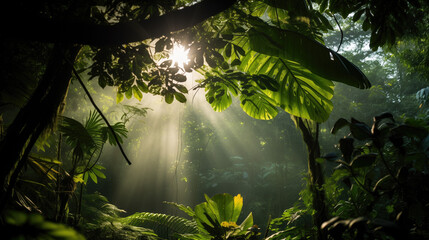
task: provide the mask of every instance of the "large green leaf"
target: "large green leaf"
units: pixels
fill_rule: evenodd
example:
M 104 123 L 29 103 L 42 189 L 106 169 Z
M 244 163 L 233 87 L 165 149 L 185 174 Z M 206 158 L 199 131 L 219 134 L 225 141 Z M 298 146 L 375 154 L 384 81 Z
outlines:
M 371 85 L 365 75 L 353 64 L 343 57 L 320 43 L 294 31 L 285 30 L 267 25 L 263 27 L 251 28 L 248 32 L 250 47 L 252 50 L 266 55 L 278 57 L 287 60 L 299 63 L 303 67 L 307 69 L 313 74 L 332 81 L 341 82 L 359 88 L 369 88 Z
M 237 10 L 240 15 L 246 18 L 249 28 L 246 33 L 236 33 L 223 50 L 227 62 L 232 66 L 240 65 L 235 69 L 216 74 L 220 68 L 210 70 L 216 75 L 205 75 L 206 98 L 216 111 L 224 111 L 231 103 L 231 94 L 236 95 L 230 85 L 239 85 L 239 91 L 242 109 L 250 116 L 260 119 L 270 119 L 277 115 L 277 106 L 293 115 L 318 122 L 323 122 L 327 120 L 332 110 L 333 106 L 331 101 L 334 87 L 333 81 L 344 83 L 359 88 L 369 88 L 370 84 L 367 78 L 356 66 L 340 55 L 324 46 L 316 36 L 300 30 L 295 31 L 282 29 L 268 24 L 261 19 L 248 14 L 243 11 Z M 269 86 L 260 85 L 254 76 L 263 76 L 275 82 L 278 87 L 272 90 Z M 255 9 L 266 9 L 260 11 L 265 13 L 267 7 L 254 5 Z M 278 13 L 281 8 L 274 8 L 274 14 Z M 236 70 L 244 72 L 239 75 Z M 228 71 L 235 71 L 230 75 Z
M 298 33 L 273 27 L 265 24 L 264 27 L 251 28 L 246 36 L 236 37 L 232 42 L 246 50 L 246 54 L 239 68 L 249 74 L 260 75 L 266 75 L 276 80 L 281 88 L 277 91 L 263 90 L 264 93 L 283 109 L 293 115 L 320 122 L 326 121 L 333 107 L 331 100 L 333 93 L 333 81 L 341 82 L 355 87 L 366 88 L 370 86 L 369 81 L 359 69 L 340 55 L 335 53 L 318 42 Z M 254 116 L 262 115 L 269 109 L 263 106 L 251 110 L 255 110 Z
M 207 71 L 201 70 L 207 77 L 204 83 L 206 87 L 206 98 L 207 100 L 215 111 L 222 111 L 228 108 L 232 102 L 232 96 L 238 96 L 241 92 L 240 99 L 242 109 L 250 116 L 257 119 L 269 120 L 273 118 L 278 114 L 277 103 L 262 91 L 266 89 L 273 91 L 277 91 L 279 87 L 278 83 L 270 77 L 263 75 L 252 75 L 237 71 L 229 70 L 225 72 L 221 72 L 216 70 Z
M 259 53 L 254 51 L 249 51 L 245 56 L 240 67 L 245 71 L 251 74 L 264 74 L 278 81 L 281 88 L 277 91 L 264 90 L 267 96 L 274 100 L 282 109 L 293 115 L 321 122 L 325 121 L 328 117 L 333 108 L 330 100 L 333 95 L 333 82 L 313 74 L 307 69 L 296 62 L 289 61 L 279 58 Z
M 274 118 L 278 114 L 278 110 L 276 106 L 276 102 L 262 91 L 256 88 L 257 87 L 253 87 L 249 89 L 248 88 L 249 94 L 243 94 L 240 96 L 241 106 L 244 112 L 245 112 L 250 116 L 256 119 L 269 120 Z
M 221 194 L 217 194 L 212 198 L 211 199 L 216 206 L 219 212 L 219 218 L 220 222 L 236 222 L 238 219 L 239 215 L 240 215 L 243 204 L 243 199 L 240 194 L 234 197 L 232 195 L 225 193 Z
M 238 94 L 238 87 L 237 82 L 230 79 L 222 78 L 218 72 L 218 76 L 211 76 L 207 77 L 206 81 L 206 99 L 211 105 L 214 110 L 220 112 L 226 110 L 232 103 L 232 95 L 237 96 Z

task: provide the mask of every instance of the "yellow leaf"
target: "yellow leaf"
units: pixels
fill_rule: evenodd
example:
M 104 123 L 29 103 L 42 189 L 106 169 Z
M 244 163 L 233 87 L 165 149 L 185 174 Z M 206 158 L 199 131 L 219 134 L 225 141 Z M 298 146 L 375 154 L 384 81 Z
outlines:
M 83 174 L 80 174 L 73 177 L 74 182 L 79 183 L 84 183 L 83 176 Z
M 234 222 L 231 222 L 223 221 L 221 224 L 222 227 L 229 228 L 236 228 L 240 227 Z
M 234 206 L 242 205 L 243 203 L 243 196 L 242 198 L 241 194 L 236 195 L 238 196 L 234 196 Z

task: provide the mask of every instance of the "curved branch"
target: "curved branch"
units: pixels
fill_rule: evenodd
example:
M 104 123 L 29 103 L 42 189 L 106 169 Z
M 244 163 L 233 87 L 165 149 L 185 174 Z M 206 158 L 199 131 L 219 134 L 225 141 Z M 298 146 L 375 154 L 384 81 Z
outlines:
M 18 22 L 11 24 L 9 20 L 1 20 L 2 31 L 7 38 L 14 38 L 47 42 L 62 42 L 84 44 L 96 46 L 109 45 L 114 45 L 140 41 L 147 39 L 160 37 L 169 33 L 191 27 L 231 7 L 237 0 L 204 0 L 191 6 L 170 12 L 163 15 L 139 21 L 134 21 L 119 23 L 112 25 L 102 25 L 84 22 L 63 22 L 37 17 L 27 17 Z
M 103 119 L 108 127 L 112 133 L 117 144 L 123 156 L 129 165 L 131 165 L 131 163 L 121 145 L 116 133 L 110 124 L 107 119 L 102 112 L 98 107 L 87 89 L 84 84 L 78 73 L 74 67 L 73 65 L 72 71 L 78 80 L 80 84 L 84 90 L 90 101 L 94 107 Z M 68 59 L 66 60 L 71 64 L 72 64 Z
M 336 52 L 337 52 L 339 51 L 341 46 L 343 42 L 343 38 L 344 36 L 343 31 L 336 17 L 335 18 L 335 14 L 333 14 L 334 19 L 336 23 L 339 28 L 341 35 L 340 43 L 339 44 L 338 48 Z

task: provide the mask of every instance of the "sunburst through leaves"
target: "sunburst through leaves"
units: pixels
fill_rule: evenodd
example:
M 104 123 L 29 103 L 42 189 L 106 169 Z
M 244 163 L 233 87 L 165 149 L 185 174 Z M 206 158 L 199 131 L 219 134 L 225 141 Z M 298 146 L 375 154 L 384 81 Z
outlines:
M 184 64 L 186 64 L 189 62 L 188 55 L 189 49 L 185 49 L 182 45 L 178 44 L 175 44 L 171 53 L 170 58 L 173 62 L 173 65 L 177 64 L 179 66 L 177 67 L 183 68 Z

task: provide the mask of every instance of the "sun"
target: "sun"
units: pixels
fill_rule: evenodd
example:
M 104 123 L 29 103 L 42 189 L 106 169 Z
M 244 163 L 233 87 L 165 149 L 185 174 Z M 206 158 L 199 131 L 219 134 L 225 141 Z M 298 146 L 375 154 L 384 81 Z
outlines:
M 172 64 L 174 65 L 176 64 L 181 68 L 185 67 L 184 66 L 185 63 L 186 65 L 189 61 L 188 56 L 189 49 L 184 50 L 186 49 L 181 45 L 179 44 L 174 44 L 174 45 L 170 58 L 173 62 Z

